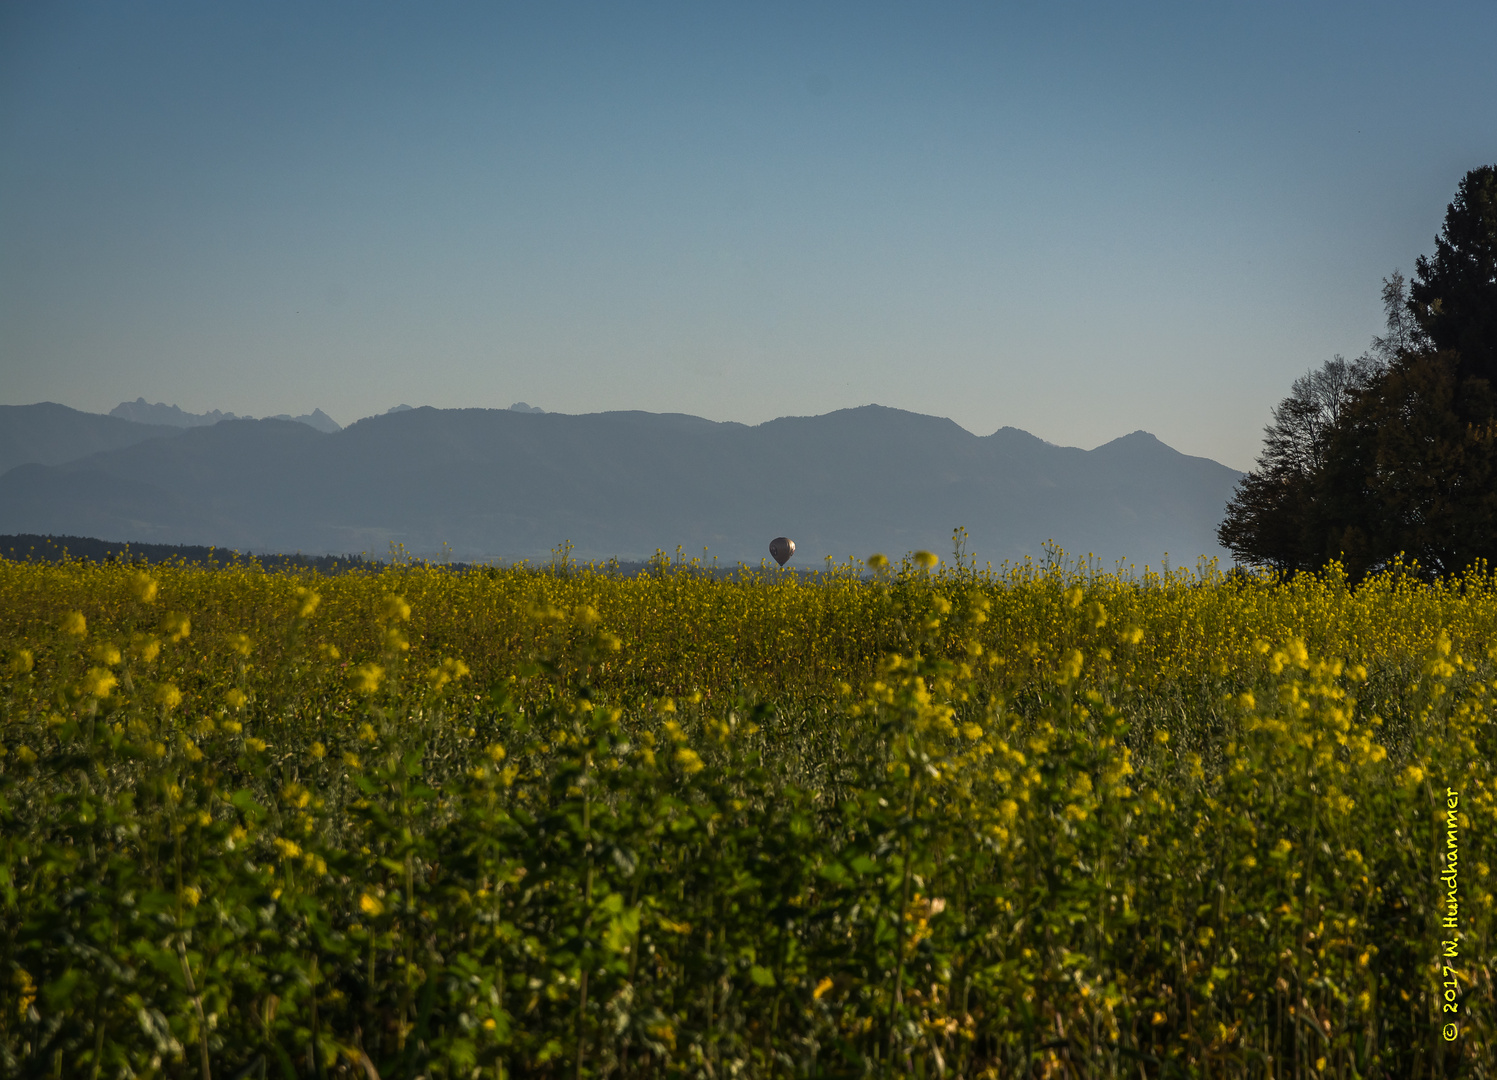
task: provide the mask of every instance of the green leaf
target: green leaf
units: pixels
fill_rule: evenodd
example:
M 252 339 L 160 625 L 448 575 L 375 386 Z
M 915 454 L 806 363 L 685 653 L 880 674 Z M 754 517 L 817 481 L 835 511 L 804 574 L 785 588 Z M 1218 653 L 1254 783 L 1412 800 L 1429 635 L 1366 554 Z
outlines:
M 266 809 L 258 803 L 247 789 L 241 789 L 233 794 L 230 800 L 231 804 L 248 817 L 257 822 L 266 816 Z

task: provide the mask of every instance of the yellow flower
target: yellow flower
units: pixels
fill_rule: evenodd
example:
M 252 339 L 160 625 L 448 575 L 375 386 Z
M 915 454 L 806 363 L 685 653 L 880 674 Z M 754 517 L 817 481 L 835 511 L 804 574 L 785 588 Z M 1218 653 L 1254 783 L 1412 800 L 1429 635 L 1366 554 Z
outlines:
M 95 698 L 102 699 L 109 697 L 114 688 L 118 685 L 118 679 L 113 673 L 102 667 L 95 667 L 90 669 L 84 679 L 83 685 L 84 693 Z
M 238 710 L 244 707 L 248 700 L 248 696 L 240 689 L 235 687 L 226 692 L 224 699 L 227 706 L 232 709 Z
M 358 756 L 350 752 L 344 754 L 342 758 L 343 763 L 349 768 L 357 770 L 361 768 L 361 762 Z
M 921 550 L 914 553 L 913 559 L 917 566 L 924 570 L 928 570 L 936 566 L 940 560 L 936 555 L 928 551 Z
M 168 710 L 176 708 L 182 702 L 182 693 L 173 683 L 164 683 L 157 686 L 154 694 L 154 698 L 157 704 Z
M 294 593 L 298 601 L 297 612 L 299 618 L 308 618 L 317 610 L 321 599 L 319 594 L 303 586 L 298 586 Z
M 61 628 L 62 632 L 71 636 L 82 637 L 87 634 L 87 623 L 83 614 L 79 611 L 69 611 L 64 616 L 61 622 Z
M 12 655 L 8 667 L 9 673 L 13 675 L 22 675 L 32 671 L 34 664 L 33 653 L 27 649 L 18 649 Z
M 384 677 L 384 668 L 371 662 L 352 669 L 350 674 L 354 687 L 358 692 L 366 694 L 374 694 L 378 689 Z
M 400 596 L 386 593 L 382 601 L 382 611 L 384 618 L 388 621 L 409 621 L 411 609 L 409 604 Z
M 137 600 L 143 603 L 150 603 L 156 599 L 158 592 L 158 584 L 149 574 L 142 570 L 135 573 L 130 580 L 131 591 Z
M 680 746 L 675 755 L 675 760 L 686 774 L 693 775 L 703 770 L 705 766 L 698 754 L 689 748 Z
M 163 618 L 161 624 L 162 631 L 168 635 L 173 642 L 179 642 L 190 635 L 191 627 L 190 619 L 185 615 L 178 613 L 168 613 Z
M 366 892 L 361 895 L 358 903 L 360 911 L 366 915 L 373 917 L 380 915 L 384 909 L 383 903 L 377 898 Z
M 244 745 L 251 750 L 255 752 L 263 752 L 268 749 L 268 744 L 264 741 L 255 737 L 251 737 L 244 740 Z
M 486 752 L 488 757 L 496 764 L 505 760 L 507 753 L 504 747 L 497 743 L 489 745 Z
M 834 984 L 832 979 L 828 977 L 823 977 L 817 984 L 813 991 L 813 1000 L 820 1000 L 826 993 L 832 989 Z
M 100 642 L 91 651 L 92 658 L 101 664 L 107 666 L 114 666 L 120 663 L 122 657 L 119 648 L 110 643 Z
M 888 567 L 889 561 L 887 557 L 882 554 L 875 553 L 866 560 L 866 565 L 870 568 L 876 571 L 881 571 Z
M 321 741 L 315 741 L 311 744 L 310 751 L 311 755 L 314 759 L 321 760 L 326 756 L 326 747 Z
M 463 677 L 469 674 L 469 669 L 462 661 L 449 658 L 443 661 L 441 665 L 430 669 L 427 674 L 427 679 L 434 690 L 440 690 L 449 682 L 455 679 Z
M 189 907 L 196 907 L 200 902 L 202 895 L 201 890 L 195 886 L 190 885 L 183 888 L 182 893 L 182 897 Z
M 229 643 L 232 650 L 239 655 L 243 657 L 247 657 L 252 653 L 253 644 L 250 638 L 244 633 L 235 633 L 229 639 Z

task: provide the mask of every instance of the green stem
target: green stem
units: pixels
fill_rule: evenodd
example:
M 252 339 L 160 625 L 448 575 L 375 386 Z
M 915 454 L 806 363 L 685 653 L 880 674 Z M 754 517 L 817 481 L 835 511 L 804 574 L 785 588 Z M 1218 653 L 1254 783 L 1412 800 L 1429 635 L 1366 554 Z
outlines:
M 906 913 L 908 908 L 911 879 L 910 844 L 909 832 L 912 821 L 916 781 L 913 763 L 910 763 L 910 783 L 907 801 L 901 848 L 901 855 L 903 863 L 903 878 L 900 903 L 896 918 L 896 967 L 887 1023 L 886 1042 L 883 1069 L 887 1076 L 892 1059 L 895 1034 L 895 1020 L 902 1003 L 902 984 L 904 965 L 904 946 Z
M 592 853 L 590 814 L 590 773 L 591 755 L 588 751 L 584 756 L 582 779 L 584 796 L 582 826 L 586 861 L 586 869 L 583 900 L 584 904 L 583 939 L 579 993 L 579 1003 L 576 1026 L 575 1080 L 580 1080 L 583 1075 L 585 1051 L 586 1011 L 588 999 L 588 950 L 585 936 L 592 918 L 592 898 L 594 871 Z

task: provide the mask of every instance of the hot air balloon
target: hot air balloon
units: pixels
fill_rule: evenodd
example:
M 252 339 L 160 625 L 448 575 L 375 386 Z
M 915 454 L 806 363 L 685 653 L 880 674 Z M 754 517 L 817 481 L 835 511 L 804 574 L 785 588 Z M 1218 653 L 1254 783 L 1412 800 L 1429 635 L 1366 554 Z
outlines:
M 769 550 L 771 555 L 781 567 L 791 558 L 796 549 L 795 542 L 784 536 L 773 539 L 770 543 Z

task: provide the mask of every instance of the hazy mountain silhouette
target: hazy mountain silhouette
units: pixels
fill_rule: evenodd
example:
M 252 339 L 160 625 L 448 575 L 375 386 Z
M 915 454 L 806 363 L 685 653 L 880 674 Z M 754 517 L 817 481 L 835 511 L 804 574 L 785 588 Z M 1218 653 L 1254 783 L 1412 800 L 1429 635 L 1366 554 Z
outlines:
M 175 404 L 149 403 L 141 396 L 134 402 L 123 402 L 110 411 L 110 416 L 139 423 L 155 424 L 181 428 L 207 426 L 226 420 L 254 418 L 214 410 L 201 414 L 188 413 Z M 339 424 L 319 408 L 310 413 L 297 416 L 278 414 L 268 418 L 298 422 L 328 433 L 343 430 Z
M 296 416 L 292 416 L 288 414 L 277 414 L 269 419 L 286 420 L 305 424 L 325 433 L 332 433 L 343 430 L 341 426 L 319 408 L 315 408 L 313 413 Z
M 226 413 L 216 410 L 201 414 L 188 413 L 175 404 L 148 403 L 143 396 L 132 402 L 122 402 L 110 411 L 110 416 L 138 423 L 156 424 L 182 428 L 212 425 L 224 420 L 242 419 L 232 412 Z
M 497 410 L 422 408 L 368 418 L 332 435 L 286 421 L 228 421 L 51 467 L 24 465 L 0 476 L 0 533 L 64 533 L 162 543 L 212 544 L 244 550 L 385 553 L 393 540 L 420 554 L 449 547 L 461 559 L 538 557 L 568 539 L 582 558 L 648 555 L 659 547 L 758 563 L 770 537 L 787 534 L 798 542 L 797 564 L 923 548 L 946 551 L 953 526 L 964 525 L 979 559 L 997 561 L 1039 553 L 1050 538 L 1074 554 L 1156 563 L 1166 550 L 1179 563 L 1222 553 L 1213 535 L 1239 473 L 1211 460 L 1182 455 L 1140 431 L 1089 451 L 1052 445 L 1011 427 L 980 438 L 943 419 L 873 405 L 816 417 L 784 418 L 753 427 L 676 414 L 617 412 L 577 416 Z
M 115 417 L 83 412 L 48 402 L 24 406 L 0 406 L 0 473 L 26 463 L 57 465 L 98 452 L 118 449 L 147 440 L 180 435 L 182 430 L 173 426 L 138 423 Z

